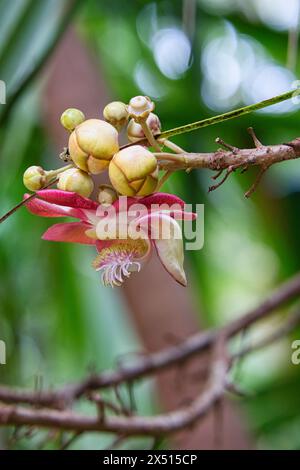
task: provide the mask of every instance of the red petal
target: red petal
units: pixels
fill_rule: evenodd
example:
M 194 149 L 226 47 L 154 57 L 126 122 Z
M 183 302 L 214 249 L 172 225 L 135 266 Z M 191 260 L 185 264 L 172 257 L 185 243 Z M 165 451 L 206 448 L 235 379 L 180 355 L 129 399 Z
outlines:
M 166 193 L 160 193 L 158 192 L 146 197 L 140 198 L 140 199 L 136 201 L 138 202 L 145 205 L 149 207 L 153 204 L 157 205 L 158 204 L 167 204 L 169 205 L 178 204 L 183 208 L 185 204 L 183 200 L 176 196 L 172 194 Z
M 96 210 L 99 204 L 92 200 L 81 196 L 74 192 L 65 191 L 52 189 L 46 189 L 44 190 L 36 191 L 39 197 L 50 203 L 65 206 L 81 209 Z
M 35 197 L 35 198 L 30 200 L 25 204 L 28 210 L 32 213 L 39 216 L 46 217 L 59 217 L 68 216 L 77 218 L 81 219 L 86 217 L 80 209 L 76 209 L 71 207 L 62 206 L 55 204 L 50 203 Z M 26 199 L 30 196 L 25 193 L 24 198 Z
M 195 220 L 197 217 L 197 213 L 182 211 L 174 210 L 176 211 L 171 211 L 166 214 L 168 215 L 176 220 Z
M 134 204 L 142 204 L 148 208 L 151 208 L 151 204 L 156 205 L 167 204 L 171 207 L 173 204 L 177 204 L 183 208 L 185 204 L 183 200 L 176 196 L 168 193 L 155 193 L 151 195 L 144 197 L 127 197 L 127 204 L 121 203 L 128 209 Z M 117 212 L 119 211 L 120 201 L 119 199 L 113 204 Z
M 140 202 L 140 199 L 138 198 L 131 197 L 121 196 L 122 199 L 121 208 L 123 210 L 127 208 L 127 210 L 129 209 L 131 205 L 135 204 Z M 119 212 L 120 208 L 120 198 L 118 198 L 113 204 L 114 207 L 117 213 Z
M 52 226 L 43 234 L 42 239 L 50 241 L 67 242 L 77 243 L 89 245 L 94 245 L 96 241 L 86 235 L 85 232 L 89 227 L 88 225 L 80 222 L 74 222 L 72 223 L 66 223 L 56 224 Z
M 117 243 L 117 240 L 113 239 L 115 240 L 96 240 L 96 248 L 99 253 L 102 249 L 111 247 L 113 244 Z

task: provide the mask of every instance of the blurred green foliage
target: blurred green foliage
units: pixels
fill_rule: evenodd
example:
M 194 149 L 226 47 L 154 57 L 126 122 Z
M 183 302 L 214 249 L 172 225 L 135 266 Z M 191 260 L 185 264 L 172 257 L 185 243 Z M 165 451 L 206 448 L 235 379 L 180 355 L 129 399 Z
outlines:
M 275 91 L 286 83 L 288 89 L 299 72 L 300 60 L 294 75 L 285 68 L 287 49 L 287 30 L 259 15 L 254 2 L 247 2 L 248 7 L 241 11 L 235 2 L 210 1 L 180 1 L 160 0 L 153 2 L 138 0 L 126 2 L 120 0 L 75 2 L 65 10 L 67 2 L 0 0 L 0 77 L 8 82 L 8 106 L 0 109 L 1 128 L 0 171 L 4 176 L 0 189 L 2 213 L 23 197 L 22 174 L 27 165 L 41 163 L 48 167 L 54 152 L 39 119 L 42 80 L 31 80 L 58 41 L 75 7 L 80 6 L 75 22 L 78 33 L 99 59 L 113 98 L 125 101 L 137 94 L 148 94 L 156 100 L 158 113 L 165 129 L 188 123 L 249 102 L 251 97 L 265 98 L 259 93 Z M 41 243 L 39 236 L 49 223 L 20 210 L 1 227 L 0 337 L 8 343 L 8 366 L 0 369 L 1 382 L 32 386 L 34 376 L 43 376 L 44 386 L 75 380 L 86 372 L 88 364 L 98 370 L 113 365 L 117 356 L 138 347 L 138 340 L 119 293 L 99 286 L 89 268 L 91 253 L 83 247 Z M 165 190 L 175 192 L 189 203 L 205 203 L 205 243 L 203 251 L 188 253 L 192 294 L 202 311 L 201 322 L 207 325 L 224 323 L 257 303 L 279 282 L 299 270 L 300 258 L 298 247 L 300 225 L 298 216 L 300 181 L 299 161 L 281 164 L 271 169 L 250 201 L 244 199 L 243 194 L 253 181 L 255 170 L 233 175 L 216 193 L 207 194 L 211 174 L 207 172 L 177 173 L 165 186 Z M 244 401 L 243 406 L 248 424 L 260 448 L 300 448 L 298 427 L 300 419 L 299 402 L 300 380 L 297 368 L 290 363 L 290 337 L 240 363 L 238 374 L 241 383 L 255 393 L 255 397 Z M 216 149 L 215 138 L 219 136 L 236 146 L 245 147 L 252 145 L 245 128 L 253 126 L 264 143 L 284 142 L 298 136 L 299 107 L 295 105 L 285 112 L 258 113 L 176 138 L 176 143 L 191 151 L 210 151 Z M 148 387 L 138 390 L 139 409 L 149 411 L 154 408 Z M 272 329 L 285 312 L 247 334 L 248 341 Z M 89 436 L 78 442 L 78 447 L 101 448 L 108 444 L 108 439 L 99 440 Z M 226 48 L 218 54 L 223 43 Z M 254 86 L 260 75 L 263 79 Z

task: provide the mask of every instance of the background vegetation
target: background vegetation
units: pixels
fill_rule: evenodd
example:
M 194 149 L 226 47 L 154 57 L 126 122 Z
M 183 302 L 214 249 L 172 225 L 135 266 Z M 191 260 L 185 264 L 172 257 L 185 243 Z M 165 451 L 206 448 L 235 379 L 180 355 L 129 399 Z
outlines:
M 48 168 L 54 165 L 57 152 L 50 137 L 43 113 L 42 104 L 48 70 L 44 66 L 71 24 L 93 57 L 112 97 L 126 102 L 135 94 L 146 94 L 155 99 L 164 130 L 290 90 L 300 71 L 300 60 L 293 70 L 287 67 L 287 55 L 292 68 L 297 49 L 288 47 L 288 37 L 296 26 L 299 13 L 299 1 L 267 0 L 242 2 L 234 0 L 169 1 L 78 0 L 73 2 L 53 0 L 0 0 L 0 78 L 7 83 L 7 105 L 0 105 L 0 200 L 3 213 L 21 199 L 23 194 L 22 175 L 27 166 L 39 163 Z M 89 248 L 41 242 L 40 235 L 50 222 L 34 217 L 22 209 L 1 226 L 0 336 L 8 345 L 7 365 L 0 368 L 1 383 L 29 386 L 42 380 L 44 385 L 57 385 L 81 377 L 90 368 L 102 369 L 113 366 L 119 356 L 141 346 L 121 291 L 102 288 L 90 266 L 93 253 Z M 300 262 L 299 241 L 300 166 L 298 161 L 290 161 L 271 168 L 251 201 L 243 199 L 243 194 L 254 179 L 254 171 L 235 175 L 215 193 L 207 194 L 211 174 L 207 172 L 177 173 L 165 187 L 165 191 L 173 191 L 188 202 L 205 203 L 205 245 L 203 251 L 187 253 L 192 297 L 201 310 L 201 323 L 207 325 L 222 324 L 255 304 L 279 282 L 298 270 Z M 300 378 L 298 368 L 290 363 L 290 338 L 248 357 L 238 368 L 239 380 L 243 387 L 255 392 L 255 396 L 240 402 L 245 412 L 246 425 L 257 447 L 300 449 Z M 192 151 L 216 150 L 215 139 L 218 135 L 235 146 L 246 147 L 252 145 L 245 129 L 252 125 L 263 142 L 276 144 L 299 136 L 299 105 L 288 102 L 246 117 L 176 138 L 178 144 Z M 149 384 L 140 388 L 137 395 L 139 408 L 150 412 L 157 406 L 154 392 Z M 88 435 L 76 442 L 76 448 L 102 448 L 109 443 Z M 17 447 L 36 447 L 41 436 L 18 441 Z M 274 317 L 252 333 L 255 337 L 274 326 Z M 2 446 L 6 445 L 7 434 L 2 433 Z M 143 448 L 144 442 L 132 444 Z

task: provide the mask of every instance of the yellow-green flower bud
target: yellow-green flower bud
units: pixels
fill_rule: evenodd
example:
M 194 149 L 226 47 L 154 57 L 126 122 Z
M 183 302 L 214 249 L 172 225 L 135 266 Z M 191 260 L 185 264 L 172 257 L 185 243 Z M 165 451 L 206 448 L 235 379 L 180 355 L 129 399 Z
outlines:
M 63 127 L 67 130 L 71 132 L 72 131 L 79 125 L 83 122 L 85 121 L 85 116 L 82 111 L 79 110 L 75 108 L 69 108 L 63 112 L 61 116 L 60 121 Z
M 109 103 L 104 109 L 103 112 L 104 119 L 111 124 L 118 130 L 119 130 L 127 123 L 128 117 L 126 106 L 123 102 L 117 101 Z
M 71 158 L 78 168 L 79 168 L 86 172 L 97 174 L 102 172 L 107 168 L 112 157 L 119 150 L 118 137 L 118 132 L 112 125 L 102 120 L 94 119 L 90 119 L 77 126 L 70 136 L 69 141 L 69 151 Z M 97 163 L 93 161 L 97 159 Z
M 141 125 L 137 123 L 134 119 L 131 119 L 129 123 L 127 128 L 127 132 L 128 140 L 131 142 L 136 142 L 140 140 L 145 138 L 145 135 Z M 157 115 L 153 113 L 150 113 L 146 121 L 146 122 L 148 126 L 152 132 L 153 135 L 158 135 L 161 131 L 161 124 L 159 119 Z
M 87 160 L 87 164 L 88 172 L 92 174 L 96 175 L 101 173 L 107 169 L 109 165 L 109 160 L 100 160 L 95 158 L 91 156 L 89 156 Z
M 41 189 L 47 182 L 47 178 L 45 170 L 42 167 L 38 166 L 30 166 L 24 173 L 23 178 L 23 182 L 25 186 L 25 187 L 31 191 L 36 191 Z
M 131 117 L 138 123 L 146 120 L 149 115 L 154 109 L 155 105 L 154 104 L 149 97 L 145 96 L 136 96 L 131 99 L 128 106 L 127 107 L 127 111 L 130 117 Z
M 113 187 L 109 185 L 103 184 L 104 185 L 100 185 L 98 195 L 98 200 L 101 205 L 110 205 L 114 203 L 117 199 L 118 197 L 117 193 Z
M 110 180 L 116 191 L 122 195 L 131 196 L 145 196 L 154 192 L 158 181 L 158 167 L 156 158 L 149 150 L 139 145 L 135 145 L 124 149 L 115 154 L 109 166 L 109 174 Z
M 72 168 L 65 171 L 58 176 L 59 180 L 57 184 L 58 189 L 66 191 L 75 192 L 85 197 L 89 197 L 94 189 L 94 184 L 92 178 L 88 174 L 81 170 L 77 168 Z

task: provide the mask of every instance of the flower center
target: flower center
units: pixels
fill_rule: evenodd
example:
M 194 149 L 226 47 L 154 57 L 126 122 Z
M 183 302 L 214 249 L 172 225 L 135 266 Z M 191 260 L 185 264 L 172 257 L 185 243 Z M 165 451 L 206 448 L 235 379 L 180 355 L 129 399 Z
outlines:
M 140 271 L 143 260 L 145 259 L 150 250 L 150 245 L 149 240 L 143 239 L 138 239 L 136 240 L 130 239 L 118 240 L 109 241 L 107 246 L 103 247 L 95 259 L 92 264 L 95 269 L 101 273 L 101 278 L 104 285 L 106 286 L 110 285 L 112 287 L 121 285 L 125 279 L 129 277 L 132 272 Z

